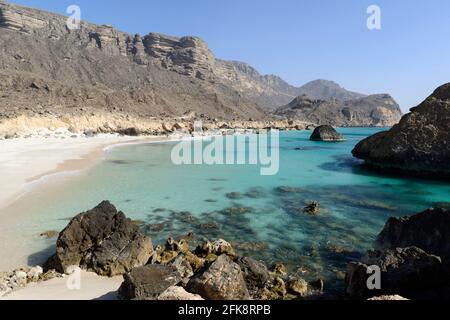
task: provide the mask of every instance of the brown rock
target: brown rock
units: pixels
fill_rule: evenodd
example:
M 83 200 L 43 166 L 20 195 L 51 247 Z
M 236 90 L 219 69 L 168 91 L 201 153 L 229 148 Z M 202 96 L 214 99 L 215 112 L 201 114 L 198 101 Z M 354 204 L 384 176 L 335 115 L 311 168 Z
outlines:
M 152 264 L 134 268 L 131 272 L 123 274 L 124 280 L 119 289 L 119 296 L 123 299 L 129 300 L 130 299 L 155 299 L 170 287 L 176 285 L 181 281 L 181 277 L 175 267 Z
M 200 294 L 204 298 L 208 300 L 242 300 L 250 298 L 242 272 L 239 266 L 231 260 L 232 259 L 228 256 L 224 254 L 217 258 L 208 268 L 201 273 L 193 277 L 188 283 L 187 288 L 189 291 Z
M 53 269 L 64 273 L 69 266 L 79 266 L 84 269 L 95 272 L 100 275 L 111 276 L 118 275 L 131 270 L 132 268 L 146 264 L 153 252 L 151 240 L 141 233 L 138 226 L 126 217 L 122 212 L 118 212 L 110 202 L 104 201 L 96 207 L 73 218 L 66 228 L 61 232 L 57 241 L 56 254 L 48 260 L 46 265 L 47 269 Z

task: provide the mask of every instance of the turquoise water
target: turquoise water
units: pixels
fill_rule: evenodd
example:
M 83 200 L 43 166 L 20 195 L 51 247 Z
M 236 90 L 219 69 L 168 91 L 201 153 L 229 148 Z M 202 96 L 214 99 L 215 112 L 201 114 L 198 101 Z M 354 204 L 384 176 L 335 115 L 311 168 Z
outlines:
M 203 237 L 212 239 L 223 238 L 234 243 L 241 252 L 272 264 L 280 261 L 288 264 L 291 270 L 310 280 L 325 278 L 329 290 L 340 289 L 342 284 L 342 274 L 348 261 L 359 258 L 364 251 L 369 248 L 389 217 L 413 214 L 441 202 L 450 201 L 450 183 L 377 175 L 363 168 L 360 161 L 352 158 L 351 150 L 358 141 L 379 130 L 366 128 L 348 128 L 339 130 L 348 140 L 340 143 L 309 142 L 310 132 L 281 132 L 280 149 L 280 170 L 276 176 L 260 176 L 260 167 L 248 165 L 173 165 L 169 159 L 173 143 L 157 143 L 126 146 L 110 150 L 104 162 L 83 174 L 35 191 L 18 204 L 17 210 L 28 214 L 15 226 L 0 226 L 0 230 L 3 234 L 19 229 L 22 236 L 18 242 L 20 246 L 43 252 L 55 241 L 41 239 L 35 235 L 46 230 L 61 230 L 75 214 L 95 206 L 102 200 L 108 199 L 130 217 L 144 221 L 143 230 L 152 237 L 154 244 L 159 244 L 169 237 L 176 237 L 193 230 L 199 240 Z M 302 208 L 311 200 L 319 200 L 322 211 L 317 217 L 302 213 Z M 29 264 L 42 259 L 42 255 L 32 255 L 28 260 Z M 239 192 L 233 200 L 226 196 L 232 192 Z M 289 192 L 280 192 L 281 186 L 290 187 Z

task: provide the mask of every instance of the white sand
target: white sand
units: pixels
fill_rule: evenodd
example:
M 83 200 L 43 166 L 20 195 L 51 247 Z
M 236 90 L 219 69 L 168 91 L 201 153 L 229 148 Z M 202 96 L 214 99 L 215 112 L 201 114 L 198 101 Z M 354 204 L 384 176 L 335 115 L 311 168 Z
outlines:
M 126 137 L 114 135 L 100 135 L 98 136 L 89 138 L 83 137 L 72 138 L 68 137 L 64 139 L 55 137 L 49 138 L 24 138 L 0 141 L 0 209 L 5 207 L 17 199 L 32 186 L 41 181 L 50 174 L 63 171 L 68 172 L 81 170 L 102 159 L 102 149 L 115 144 L 151 139 L 148 137 Z
M 9 140 L 0 140 L 0 210 L 0 223 L 12 223 L 16 218 L 8 215 L 8 206 L 15 201 L 19 200 L 20 196 L 29 191 L 40 183 L 44 183 L 48 178 L 55 174 L 79 171 L 85 169 L 102 160 L 104 150 L 116 145 L 168 140 L 160 137 L 126 137 L 115 135 L 100 135 L 95 137 L 88 138 L 84 137 L 71 138 L 49 137 L 24 138 Z M 6 297 L 6 299 L 27 300 L 68 300 L 115 299 L 117 290 L 122 281 L 122 277 L 109 278 L 101 277 L 91 273 L 83 272 L 81 290 L 67 290 L 66 279 L 60 278 L 36 284 L 32 284 L 26 288 L 17 291 Z M 0 259 L 5 259 L 0 251 Z M 18 268 L 24 266 L 14 266 Z
M 67 284 L 68 278 L 56 278 L 48 281 L 32 284 L 23 289 L 14 292 L 4 297 L 0 298 L 0 300 L 92 300 L 96 299 L 101 300 L 117 300 L 117 291 L 124 278 L 121 276 L 111 278 L 101 277 L 93 273 L 83 271 L 81 275 L 80 290 L 69 290 Z

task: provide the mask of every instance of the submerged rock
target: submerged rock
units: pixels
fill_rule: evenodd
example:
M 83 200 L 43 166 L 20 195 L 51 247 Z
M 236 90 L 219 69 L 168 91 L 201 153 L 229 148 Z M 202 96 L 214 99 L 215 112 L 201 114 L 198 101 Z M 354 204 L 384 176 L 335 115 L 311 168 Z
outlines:
M 229 192 L 231 193 L 227 193 L 226 196 L 229 199 L 242 199 L 243 197 L 243 195 L 239 192 Z
M 58 231 L 50 230 L 51 231 L 47 231 L 40 233 L 39 237 L 50 238 L 48 239 L 58 236 Z
M 83 269 L 95 272 L 100 275 L 109 276 L 120 275 L 131 270 L 132 268 L 146 264 L 152 254 L 153 249 L 151 239 L 142 234 L 138 226 L 125 216 L 122 212 L 118 212 L 110 202 L 104 201 L 96 207 L 73 218 L 68 225 L 59 235 L 56 246 L 56 254 L 49 259 L 46 264 L 46 269 L 54 269 L 63 273 L 71 266 L 79 266 Z
M 229 207 L 231 208 L 222 209 L 224 210 L 220 211 L 222 214 L 229 215 L 240 215 L 252 212 L 253 209 L 249 207 Z
M 285 186 L 280 186 L 275 189 L 276 192 L 281 194 L 290 193 L 299 193 L 304 191 L 303 189 L 295 187 Z
M 201 230 L 212 230 L 219 229 L 219 224 L 215 222 L 207 222 L 198 225 L 197 228 Z
M 318 201 L 313 201 L 307 205 L 303 210 L 304 213 L 306 213 L 310 215 L 318 215 L 320 212 L 320 205 Z
M 124 280 L 119 289 L 119 296 L 123 299 L 129 300 L 132 299 L 155 299 L 170 287 L 176 285 L 181 281 L 181 277 L 176 268 L 172 266 L 151 264 L 132 269 L 131 272 L 123 274 Z
M 224 254 L 218 257 L 206 270 L 192 278 L 187 285 L 187 289 L 191 292 L 199 294 L 204 298 L 210 300 L 245 300 L 250 298 L 243 274 L 238 264 L 232 261 L 230 257 Z
M 352 152 L 355 157 L 365 160 L 368 164 L 384 170 L 405 172 L 409 174 L 429 177 L 434 176 L 441 178 L 450 176 L 450 169 L 449 165 L 450 159 L 450 82 L 436 89 L 424 102 L 412 109 L 410 113 L 404 115 L 398 124 L 388 131 L 380 132 L 365 139 L 358 143 Z
M 258 251 L 265 250 L 269 248 L 269 244 L 261 241 L 262 242 L 233 242 L 233 248 L 234 246 L 237 250 L 248 251 Z
M 310 138 L 310 140 L 315 141 L 324 141 L 328 142 L 337 141 L 344 141 L 345 139 L 342 135 L 335 130 L 332 126 L 326 125 L 316 127 L 312 134 Z
M 265 196 L 265 191 L 261 188 L 252 188 L 244 194 L 246 197 L 254 199 L 264 198 Z

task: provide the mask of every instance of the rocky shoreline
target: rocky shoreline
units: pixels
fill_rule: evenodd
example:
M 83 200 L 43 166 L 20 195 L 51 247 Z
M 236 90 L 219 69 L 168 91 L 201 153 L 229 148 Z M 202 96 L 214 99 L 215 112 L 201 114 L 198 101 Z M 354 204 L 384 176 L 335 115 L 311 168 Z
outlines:
M 345 292 L 340 296 L 330 297 L 326 295 L 326 283 L 320 279 L 308 282 L 291 272 L 282 264 L 278 263 L 269 268 L 262 262 L 247 256 L 240 256 L 229 242 L 222 240 L 196 239 L 196 235 L 191 232 L 178 239 L 169 238 L 164 244 L 153 247 L 151 239 L 141 231 L 139 222 L 128 219 L 123 212 L 118 211 L 110 202 L 104 201 L 94 208 L 76 216 L 59 235 L 56 246 L 56 252 L 43 267 L 26 268 L 0 274 L 0 296 L 6 295 L 29 284 L 48 280 L 57 277 L 65 277 L 73 266 L 108 277 L 122 275 L 124 279 L 118 291 L 118 299 L 155 300 L 273 300 L 352 299 L 390 300 L 450 298 L 450 272 L 448 240 L 450 236 L 450 212 L 445 209 L 431 209 L 411 217 L 390 219 L 378 237 L 375 246 L 377 250 L 368 251 L 361 261 L 349 262 L 345 278 Z M 381 289 L 369 290 L 366 284 L 370 275 L 367 271 L 373 264 L 381 269 Z
M 137 118 L 124 115 L 105 114 L 103 115 L 80 116 L 66 117 L 32 117 L 22 116 L 11 119 L 4 119 L 0 120 L 0 140 L 4 139 L 36 137 L 44 137 L 57 136 L 66 138 L 84 136 L 89 137 L 99 134 L 117 134 L 129 136 L 153 135 L 159 136 L 161 135 L 192 134 L 194 129 L 194 123 L 197 119 L 194 115 L 190 115 L 180 118 Z M 250 130 L 264 130 L 268 129 L 289 130 L 302 130 L 314 126 L 313 124 L 294 120 L 266 120 L 262 121 L 254 120 L 244 120 L 226 121 L 199 117 L 198 120 L 202 122 L 204 132 L 211 131 L 220 131 L 224 133 L 232 133 L 233 131 Z
M 384 172 L 399 173 L 411 176 L 442 178 L 448 179 L 450 175 L 449 163 L 450 159 L 450 121 L 450 82 L 438 88 L 423 102 L 419 106 L 412 108 L 411 112 L 402 117 L 399 123 L 388 131 L 380 132 L 363 140 L 357 144 L 352 152 L 354 156 L 363 160 L 372 167 Z

